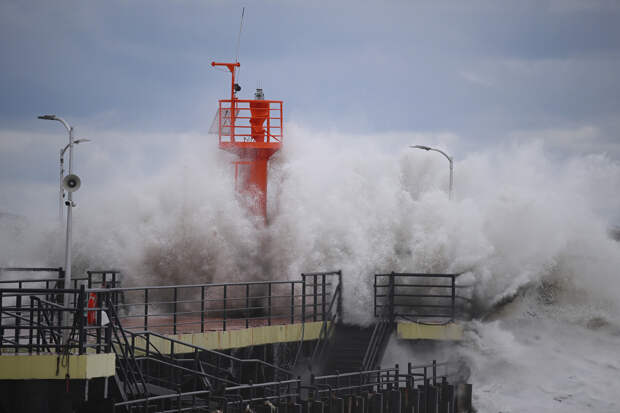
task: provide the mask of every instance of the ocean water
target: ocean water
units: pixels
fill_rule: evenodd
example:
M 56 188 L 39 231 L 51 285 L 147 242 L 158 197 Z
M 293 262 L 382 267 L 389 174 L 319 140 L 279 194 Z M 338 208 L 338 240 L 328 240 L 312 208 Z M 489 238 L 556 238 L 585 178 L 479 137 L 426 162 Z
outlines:
M 210 139 L 197 145 L 189 139 L 171 162 L 152 175 L 128 182 L 119 180 L 96 190 L 79 192 L 80 205 L 75 214 L 75 273 L 88 268 L 120 268 L 128 285 L 138 285 L 272 279 L 297 279 L 301 272 L 343 269 L 345 320 L 365 325 L 372 321 L 372 276 L 378 272 L 460 272 L 460 282 L 474 285 L 472 298 L 478 309 L 475 320 L 467 324 L 465 341 L 454 345 L 460 358 L 468 362 L 477 406 L 480 412 L 620 411 L 620 330 L 618 298 L 620 294 L 620 245 L 607 232 L 620 212 L 620 164 L 601 154 L 559 158 L 545 148 L 544 142 L 515 142 L 456 157 L 453 201 L 447 198 L 448 167 L 444 157 L 420 151 L 386 149 L 386 136 L 362 137 L 312 132 L 292 125 L 284 148 L 270 163 L 268 224 L 246 214 L 242 200 L 235 192 L 229 155 L 217 150 Z M 59 265 L 62 261 L 62 227 L 39 223 L 8 224 L 3 220 L 1 265 Z M 446 346 L 420 352 L 392 340 L 385 358 L 386 363 L 441 356 Z

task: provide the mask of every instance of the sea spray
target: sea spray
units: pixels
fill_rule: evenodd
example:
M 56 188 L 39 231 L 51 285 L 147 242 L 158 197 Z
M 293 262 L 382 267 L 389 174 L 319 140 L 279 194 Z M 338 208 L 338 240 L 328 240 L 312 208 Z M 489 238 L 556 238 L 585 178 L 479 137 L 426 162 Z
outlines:
M 234 189 L 231 157 L 205 142 L 195 146 L 195 136 L 185 139 L 170 163 L 153 175 L 127 181 L 122 179 L 81 190 L 75 216 L 75 274 L 90 268 L 117 268 L 123 270 L 125 286 L 274 279 L 297 279 L 302 271 L 343 269 L 345 320 L 366 325 L 372 321 L 372 274 L 395 271 L 463 273 L 458 282 L 476 286 L 472 296 L 479 319 L 466 327 L 466 340 L 458 344 L 445 344 L 412 353 L 407 346 L 392 339 L 385 361 L 393 363 L 451 354 L 467 363 L 477 405 L 482 412 L 511 411 L 618 411 L 617 395 L 613 388 L 620 370 L 617 360 L 620 332 L 618 317 L 620 246 L 607 232 L 620 209 L 620 184 L 620 165 L 602 154 L 559 159 L 549 154 L 542 142 L 514 143 L 456 156 L 454 201 L 447 198 L 447 166 L 444 159 L 404 148 L 396 153 L 385 148 L 383 135 L 359 138 L 331 133 L 315 134 L 298 127 L 287 134 L 285 149 L 273 159 L 270 174 L 267 225 L 248 214 Z M 0 265 L 62 265 L 63 232 L 60 224 L 4 217 L 2 223 Z
M 121 179 L 81 192 L 75 215 L 75 261 L 78 269 L 114 267 L 123 270 L 126 285 L 185 283 L 271 279 L 296 279 L 302 271 L 343 269 L 346 318 L 355 323 L 371 322 L 371 281 L 373 273 L 394 271 L 459 272 L 470 274 L 476 286 L 475 297 L 480 306 L 490 308 L 514 296 L 520 289 L 545 277 L 571 278 L 574 284 L 599 297 L 614 297 L 620 293 L 616 270 L 620 264 L 618 246 L 608 235 L 610 211 L 620 209 L 620 195 L 608 192 L 609 188 L 620 187 L 620 165 L 606 157 L 592 155 L 561 160 L 551 158 L 541 142 L 514 143 L 455 158 L 455 200 L 447 200 L 447 165 L 444 159 L 404 147 L 397 154 L 383 147 L 380 134 L 375 139 L 312 133 L 295 126 L 287 135 L 285 148 L 273 159 L 270 174 L 267 225 L 248 214 L 234 189 L 231 156 L 204 141 L 194 145 L 197 136 L 185 137 L 171 161 L 152 176 L 130 181 Z M 62 230 L 47 230 L 54 225 L 30 225 L 20 239 L 3 232 L 3 244 L 8 246 L 0 259 L 17 266 L 14 240 L 36 239 L 40 227 L 46 242 L 25 242 L 18 248 L 20 256 L 31 257 L 42 264 L 58 266 L 61 262 L 62 244 Z

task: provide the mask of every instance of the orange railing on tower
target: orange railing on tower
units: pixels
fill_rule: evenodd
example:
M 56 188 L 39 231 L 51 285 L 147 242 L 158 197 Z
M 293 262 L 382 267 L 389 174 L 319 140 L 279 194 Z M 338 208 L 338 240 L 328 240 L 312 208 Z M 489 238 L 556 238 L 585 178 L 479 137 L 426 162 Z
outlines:
M 218 110 L 213 123 L 212 132 L 218 133 L 220 145 L 230 143 L 258 143 L 281 144 L 283 140 L 283 102 L 274 100 L 248 100 L 237 99 L 233 100 L 220 100 Z M 233 106 L 236 112 L 233 116 Z

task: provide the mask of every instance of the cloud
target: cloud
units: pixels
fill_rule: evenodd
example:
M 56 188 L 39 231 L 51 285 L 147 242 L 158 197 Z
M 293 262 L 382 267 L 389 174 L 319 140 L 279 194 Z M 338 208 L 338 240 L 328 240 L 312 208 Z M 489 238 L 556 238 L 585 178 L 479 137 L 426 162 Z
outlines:
M 458 74 L 468 81 L 474 84 L 479 85 L 486 87 L 491 87 L 495 84 L 490 80 L 485 78 L 476 73 L 464 71 L 462 71 Z
M 593 126 L 584 126 L 574 129 L 553 129 L 513 131 L 510 135 L 510 137 L 518 140 L 534 140 L 541 139 L 547 144 L 562 146 L 565 144 L 590 145 L 595 144 L 600 137 L 600 132 L 598 128 Z
M 597 123 L 601 116 L 614 117 L 620 110 L 615 76 L 620 34 L 614 17 L 618 13 L 599 2 L 587 9 L 558 14 L 541 7 L 537 2 L 523 2 L 498 5 L 487 1 L 470 2 L 466 7 L 458 2 L 392 2 L 377 4 L 370 2 L 347 2 L 308 4 L 301 2 L 276 2 L 248 6 L 241 43 L 243 97 L 249 95 L 259 80 L 271 97 L 285 100 L 288 115 L 305 124 L 312 122 L 362 133 L 390 130 L 453 130 L 462 135 L 476 136 L 481 120 L 495 118 L 498 122 L 484 122 L 490 135 L 515 126 L 511 123 L 545 123 L 551 128 L 580 116 L 585 123 Z M 192 1 L 180 3 L 159 1 L 139 2 L 83 3 L 65 2 L 3 3 L 0 15 L 0 45 L 4 58 L 0 112 L 6 128 L 32 129 L 26 122 L 33 114 L 52 110 L 74 120 L 79 119 L 105 128 L 181 132 L 205 130 L 218 97 L 225 96 L 227 77 L 210 69 L 210 60 L 230 59 L 234 54 L 241 3 Z

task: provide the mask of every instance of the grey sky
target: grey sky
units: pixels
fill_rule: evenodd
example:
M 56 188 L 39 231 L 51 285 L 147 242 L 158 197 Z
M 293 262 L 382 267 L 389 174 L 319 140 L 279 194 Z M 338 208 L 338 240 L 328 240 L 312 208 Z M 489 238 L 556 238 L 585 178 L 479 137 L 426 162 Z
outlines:
M 56 154 L 66 138 L 60 126 L 36 120 L 36 114 L 55 113 L 76 124 L 78 135 L 92 137 L 104 155 L 120 151 L 126 161 L 137 158 L 146 175 L 156 163 L 164 163 L 171 144 L 164 136 L 183 134 L 207 135 L 218 98 L 226 96 L 228 76 L 209 67 L 210 61 L 233 59 L 242 5 L 247 9 L 240 50 L 242 96 L 250 96 L 259 80 L 268 98 L 284 99 L 286 119 L 313 130 L 332 130 L 371 136 L 381 132 L 454 134 L 460 137 L 458 157 L 489 144 L 516 139 L 542 139 L 560 156 L 573 153 L 603 153 L 620 160 L 620 3 L 615 1 L 575 0 L 519 1 L 330 1 L 74 1 L 29 1 L 5 0 L 0 3 L 0 46 L 2 69 L 0 76 L 0 159 L 3 193 L 0 210 L 7 209 L 9 193 L 17 179 L 46 188 L 55 181 Z M 121 135 L 132 136 L 135 142 L 124 142 Z M 127 151 L 143 151 L 129 156 Z

